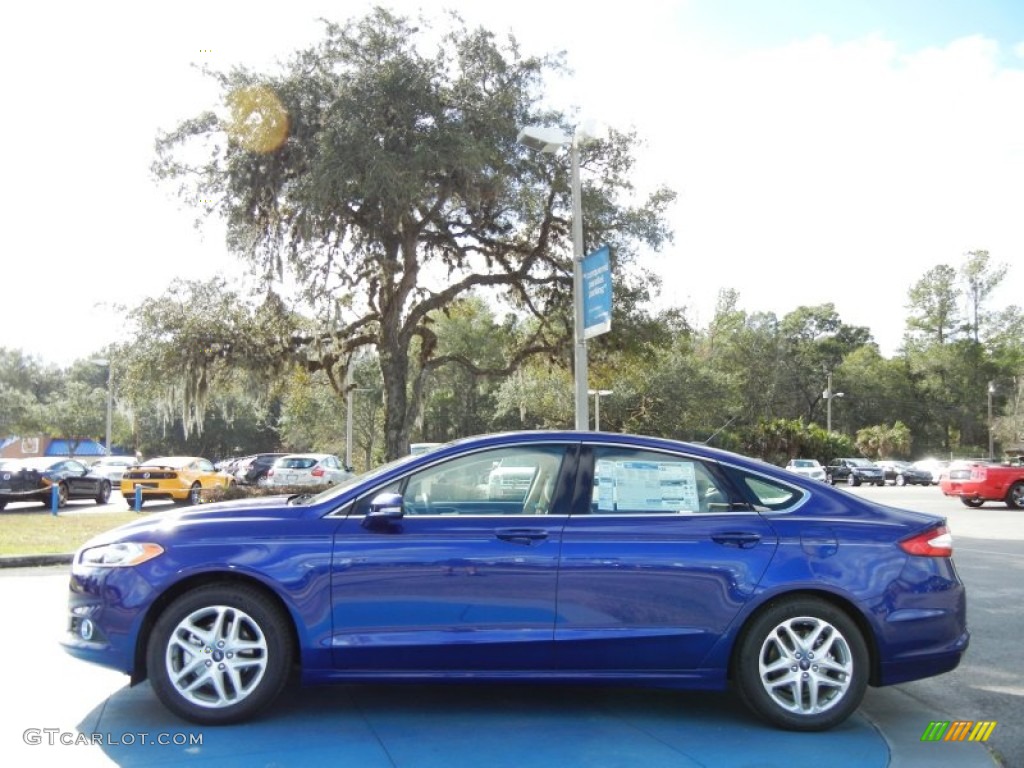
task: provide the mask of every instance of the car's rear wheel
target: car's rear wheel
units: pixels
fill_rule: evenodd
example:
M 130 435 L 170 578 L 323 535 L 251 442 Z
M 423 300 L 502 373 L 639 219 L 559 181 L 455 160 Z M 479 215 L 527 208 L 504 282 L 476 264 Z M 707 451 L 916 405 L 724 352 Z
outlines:
M 1013 509 L 1024 509 L 1024 482 L 1019 481 L 1013 484 L 1009 490 L 1005 499 L 1006 506 Z
M 907 483 L 906 478 L 901 474 L 897 474 L 895 480 L 895 484 L 898 486 L 905 486 Z
M 106 481 L 101 481 L 95 500 L 97 504 L 102 505 L 108 503 L 111 493 L 111 484 Z
M 212 725 L 239 722 L 252 716 L 275 699 L 286 685 L 294 654 L 294 644 L 286 614 L 260 590 L 245 585 L 209 585 L 187 592 L 172 603 L 159 617 L 150 636 L 147 651 L 147 670 L 154 691 L 165 706 L 176 714 L 194 722 Z
M 740 697 L 755 714 L 773 725 L 791 730 L 812 731 L 828 729 L 842 722 L 859 706 L 867 687 L 869 671 L 869 659 L 866 644 L 859 629 L 846 613 L 827 602 L 813 597 L 781 599 L 753 618 L 739 639 L 733 665 L 733 680 Z
M 201 497 L 202 489 L 200 484 L 197 482 L 191 486 L 187 500 L 188 505 L 197 505 L 201 503 Z
M 960 497 L 963 504 L 966 506 L 973 508 L 978 508 L 982 506 L 984 502 L 980 499 L 974 498 Z

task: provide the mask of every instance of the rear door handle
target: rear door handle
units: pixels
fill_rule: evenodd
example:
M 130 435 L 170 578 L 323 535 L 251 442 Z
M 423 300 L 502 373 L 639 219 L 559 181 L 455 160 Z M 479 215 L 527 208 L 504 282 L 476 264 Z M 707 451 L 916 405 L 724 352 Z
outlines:
M 528 529 L 510 528 L 496 530 L 496 535 L 501 540 L 519 544 L 530 545 L 547 539 L 549 535 L 547 530 L 540 529 Z
M 724 546 L 734 547 L 747 549 L 755 546 L 761 541 L 761 535 L 753 532 L 721 532 L 723 533 L 712 534 L 711 538 L 715 542 Z

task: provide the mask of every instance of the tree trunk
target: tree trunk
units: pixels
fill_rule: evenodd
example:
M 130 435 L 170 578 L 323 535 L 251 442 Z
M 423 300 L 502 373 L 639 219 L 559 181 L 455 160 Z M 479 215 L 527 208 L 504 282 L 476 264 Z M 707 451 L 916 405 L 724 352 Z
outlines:
M 383 347 L 380 351 L 380 363 L 384 387 L 385 409 L 384 419 L 385 427 L 385 458 L 388 462 L 409 453 L 409 436 L 410 426 L 406 418 L 407 408 L 408 357 L 407 350 L 396 350 Z

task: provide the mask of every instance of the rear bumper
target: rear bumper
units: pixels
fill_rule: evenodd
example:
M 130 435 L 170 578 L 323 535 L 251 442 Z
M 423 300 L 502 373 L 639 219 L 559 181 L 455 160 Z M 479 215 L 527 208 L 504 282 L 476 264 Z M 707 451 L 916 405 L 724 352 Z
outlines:
M 885 686 L 917 680 L 945 673 L 954 670 L 959 664 L 969 645 L 970 639 L 970 631 L 965 630 L 961 636 L 947 648 L 924 653 L 910 657 L 904 656 L 897 661 L 884 662 L 880 665 L 878 686 Z

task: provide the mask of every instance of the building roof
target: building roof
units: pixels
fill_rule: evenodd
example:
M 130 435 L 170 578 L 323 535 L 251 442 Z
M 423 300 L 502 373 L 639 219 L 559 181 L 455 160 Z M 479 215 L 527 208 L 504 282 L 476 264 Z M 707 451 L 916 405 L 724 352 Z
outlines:
M 82 456 L 103 456 L 107 454 L 102 443 L 89 439 L 79 441 L 74 452 L 75 457 Z M 57 438 L 50 441 L 45 451 L 45 456 L 68 456 L 71 454 L 70 449 L 72 442 L 71 440 Z

